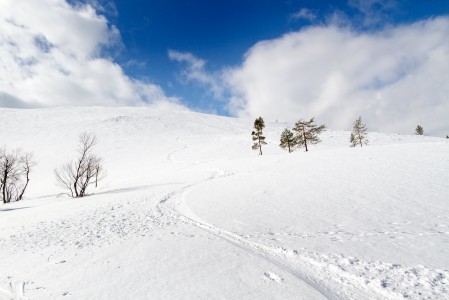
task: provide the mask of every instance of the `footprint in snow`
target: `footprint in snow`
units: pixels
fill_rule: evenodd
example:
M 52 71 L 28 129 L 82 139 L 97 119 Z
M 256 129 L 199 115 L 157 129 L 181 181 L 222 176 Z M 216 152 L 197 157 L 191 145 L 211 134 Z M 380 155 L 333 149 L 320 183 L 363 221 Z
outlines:
M 25 282 L 19 281 L 15 282 L 9 282 L 9 289 L 4 289 L 0 288 L 0 299 L 10 299 L 24 300 L 28 299 L 24 297 L 25 289 Z

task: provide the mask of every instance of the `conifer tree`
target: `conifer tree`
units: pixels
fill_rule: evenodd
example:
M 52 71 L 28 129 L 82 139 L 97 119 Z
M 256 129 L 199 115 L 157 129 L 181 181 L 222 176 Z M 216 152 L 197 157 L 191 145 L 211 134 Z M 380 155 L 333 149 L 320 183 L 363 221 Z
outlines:
M 300 120 L 295 123 L 295 127 L 292 129 L 297 132 L 296 139 L 296 143 L 298 147 L 304 146 L 306 151 L 308 151 L 308 144 L 316 144 L 321 141 L 318 137 L 319 134 L 326 129 L 326 125 L 322 124 L 323 125 L 318 126 L 314 124 L 314 117 L 308 121 L 304 121 Z
M 363 146 L 363 144 L 367 145 L 368 144 L 368 140 L 366 136 L 366 130 L 367 130 L 366 126 L 367 125 L 362 123 L 361 117 L 360 117 L 354 121 L 353 126 L 353 130 L 350 137 L 350 147 L 354 147 L 358 145 Z
M 415 130 L 415 134 L 418 135 L 423 135 L 424 131 L 422 126 L 418 125 L 417 126 Z
M 446 135 L 446 138 L 449 139 L 449 135 Z
M 350 139 L 350 147 L 355 147 L 357 144 L 357 139 L 356 141 L 355 136 L 353 132 L 351 132 Z
M 280 142 L 280 147 L 284 149 L 288 149 L 288 150 L 290 154 L 293 150 L 293 148 L 296 144 L 296 140 L 293 132 L 286 128 L 282 133 L 281 135 Z
M 263 135 L 263 131 L 262 131 L 265 126 L 264 121 L 262 117 L 260 117 L 255 120 L 254 125 L 255 131 L 252 131 L 252 139 L 254 143 L 252 147 L 253 150 L 259 150 L 259 154 L 262 155 L 262 145 L 266 145 L 265 138 Z

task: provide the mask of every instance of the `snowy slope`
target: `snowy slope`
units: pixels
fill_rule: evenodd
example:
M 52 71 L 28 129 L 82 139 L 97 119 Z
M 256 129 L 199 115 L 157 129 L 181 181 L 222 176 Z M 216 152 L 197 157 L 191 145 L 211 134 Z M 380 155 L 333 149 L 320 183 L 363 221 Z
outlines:
M 446 299 L 449 292 L 449 144 L 445 138 L 369 133 L 369 147 L 348 148 L 349 132 L 329 131 L 322 135 L 322 143 L 312 147 L 308 153 L 299 151 L 289 154 L 278 147 L 279 135 L 288 124 L 266 123 L 267 144 L 262 157 L 250 149 L 252 120 L 241 120 L 162 108 L 105 108 L 95 107 L 28 110 L 0 109 L 0 144 L 34 151 L 37 160 L 25 201 L 0 206 L 0 299 L 374 299 Z M 78 133 L 86 130 L 95 133 L 99 140 L 96 150 L 103 156 L 108 175 L 99 188 L 91 190 L 91 195 L 82 199 L 69 199 L 55 184 L 53 170 L 74 156 Z

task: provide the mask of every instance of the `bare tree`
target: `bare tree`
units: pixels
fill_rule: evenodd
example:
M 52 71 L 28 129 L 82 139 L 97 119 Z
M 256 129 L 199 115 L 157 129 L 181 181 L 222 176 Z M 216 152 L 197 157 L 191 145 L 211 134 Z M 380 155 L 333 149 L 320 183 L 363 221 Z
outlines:
M 24 181 L 19 190 L 19 193 L 17 201 L 23 199 L 23 196 L 30 181 L 30 175 L 31 169 L 38 163 L 34 160 L 34 156 L 32 152 L 27 152 L 22 155 L 19 159 L 20 168 L 20 172 L 22 176 Z
M 36 164 L 33 158 L 33 154 L 29 152 L 22 153 L 21 149 L 17 149 L 9 152 L 5 147 L 0 150 L 0 186 L 1 196 L 3 203 L 8 203 L 12 201 L 17 201 L 22 200 L 30 180 L 30 173 L 32 169 Z
M 7 203 L 11 200 L 8 196 L 8 192 L 9 188 L 8 187 L 11 180 L 10 177 L 12 172 L 15 168 L 16 162 L 13 155 L 7 152 L 6 148 L 3 148 L 0 153 L 0 159 L 1 163 L 0 168 L 1 173 L 0 182 L 1 194 L 3 202 L 3 203 Z
M 69 191 L 71 197 L 85 197 L 88 186 L 94 183 L 97 188 L 99 182 L 104 176 L 104 170 L 102 166 L 102 159 L 93 153 L 93 148 L 97 142 L 96 136 L 94 134 L 83 132 L 79 137 L 79 146 L 78 151 L 79 157 L 75 160 L 64 165 L 59 169 L 55 170 L 57 184 L 62 188 Z

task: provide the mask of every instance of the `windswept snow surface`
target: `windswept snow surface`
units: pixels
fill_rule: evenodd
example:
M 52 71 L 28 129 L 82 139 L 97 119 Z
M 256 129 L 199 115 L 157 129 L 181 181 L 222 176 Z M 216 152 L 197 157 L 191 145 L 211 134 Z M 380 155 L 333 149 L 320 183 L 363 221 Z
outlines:
M 34 151 L 38 164 L 33 171 L 26 200 L 0 206 L 0 299 L 404 299 L 447 299 L 449 294 L 449 145 L 446 139 L 421 136 L 369 133 L 370 146 L 350 149 L 347 131 L 328 131 L 322 135 L 322 143 L 311 147 L 307 153 L 302 150 L 289 154 L 278 147 L 280 133 L 288 124 L 266 123 L 267 144 L 262 157 L 251 149 L 252 120 L 243 120 L 158 108 L 102 108 L 98 107 L 25 110 L 0 109 L 0 145 Z M 92 188 L 89 196 L 81 199 L 67 198 L 55 184 L 54 169 L 76 155 L 77 137 L 83 131 L 95 132 L 99 141 L 96 150 L 103 158 L 108 175 L 98 189 Z

